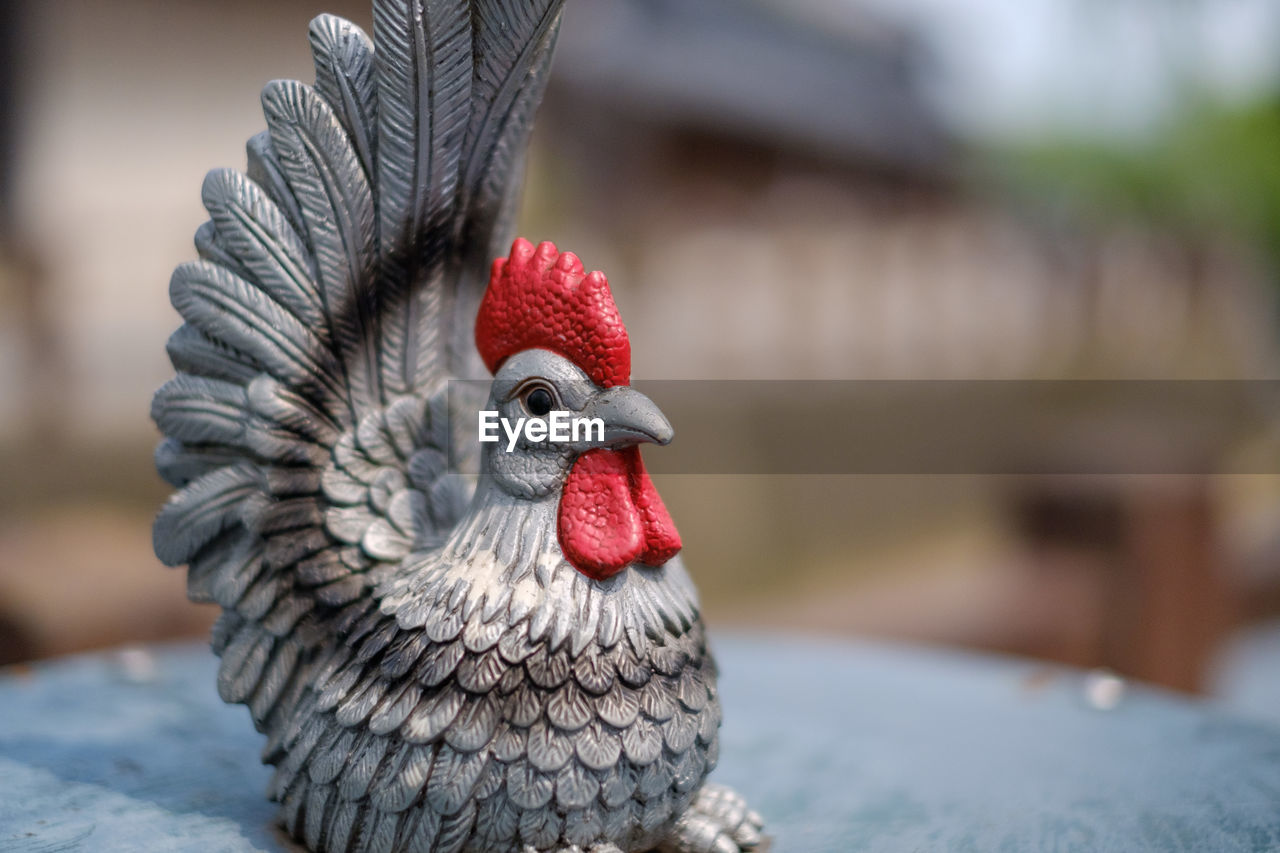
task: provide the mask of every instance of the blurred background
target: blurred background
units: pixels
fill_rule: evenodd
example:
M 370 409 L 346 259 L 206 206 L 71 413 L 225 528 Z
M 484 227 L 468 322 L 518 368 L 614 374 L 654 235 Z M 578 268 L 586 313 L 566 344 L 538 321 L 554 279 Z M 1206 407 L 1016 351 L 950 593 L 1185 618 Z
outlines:
M 637 378 L 816 380 L 1280 380 L 1280 5 L 1253 0 L 571 0 L 531 159 L 521 233 L 559 243 L 608 273 L 633 339 Z M 192 257 L 202 175 L 213 166 L 244 167 L 243 142 L 263 126 L 257 92 L 272 77 L 312 78 L 305 24 L 324 10 L 370 25 L 365 0 L 44 1 L 0 4 L 0 660 L 16 662 L 103 646 L 205 635 L 215 613 L 186 602 L 182 572 L 161 568 L 150 550 L 150 521 L 167 492 L 153 472 L 149 396 L 170 374 L 163 343 L 179 322 L 166 297 L 171 268 Z M 767 473 L 669 474 L 658 478 L 715 629 L 777 629 L 955 645 L 1103 668 L 1177 689 L 1212 694 L 1244 711 L 1280 719 L 1280 450 L 1273 419 L 1225 419 L 1186 435 L 1138 408 L 1119 427 L 1062 420 L 1064 459 L 1081 443 L 1123 455 L 1159 445 L 1159 470 L 1121 474 L 1041 464 L 1033 476 L 981 472 Z M 675 419 L 678 432 L 705 416 L 694 399 Z M 841 441 L 839 421 L 815 440 Z M 861 383 L 829 384 L 855 395 Z

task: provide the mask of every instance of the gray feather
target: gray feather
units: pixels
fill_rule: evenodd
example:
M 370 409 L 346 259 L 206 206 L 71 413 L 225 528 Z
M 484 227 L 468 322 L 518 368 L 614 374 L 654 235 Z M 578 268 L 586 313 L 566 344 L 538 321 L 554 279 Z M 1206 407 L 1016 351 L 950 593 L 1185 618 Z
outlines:
M 298 667 L 300 651 L 300 644 L 292 638 L 282 638 L 277 640 L 270 662 L 259 679 L 257 687 L 249 703 L 250 711 L 254 719 L 259 722 L 265 721 L 276 707 L 277 703 L 285 692 Z
M 466 253 L 461 265 L 463 284 L 459 288 L 453 323 L 455 332 L 449 344 L 457 372 L 465 376 L 477 360 L 468 338 L 492 258 L 500 255 L 511 241 L 512 201 L 517 198 L 525 151 L 533 115 L 543 92 L 564 0 L 476 0 L 471 8 L 475 64 L 461 184 L 463 225 L 459 243 Z
M 394 853 L 396 841 L 402 831 L 401 827 L 409 825 L 414 821 L 414 813 L 397 813 L 383 812 L 370 808 L 365 811 L 365 821 L 354 845 L 350 848 L 349 853 Z
M 337 706 L 334 719 L 342 726 L 353 727 L 364 723 L 385 695 L 386 685 L 374 669 L 354 691 Z
M 438 739 L 455 719 L 465 703 L 465 698 L 463 693 L 453 688 L 443 688 L 429 698 L 423 700 L 409 716 L 401 730 L 401 736 L 409 743 L 428 743 Z
M 504 623 L 499 621 L 485 622 L 479 619 L 470 619 L 465 626 L 463 632 L 463 641 L 466 648 L 470 651 L 477 654 L 483 653 L 494 648 L 500 640 L 507 627 Z
M 439 364 L 438 351 L 445 303 L 444 284 L 446 252 L 453 233 L 453 217 L 461 154 L 469 116 L 472 67 L 471 26 L 467 3 L 462 0 L 374 0 L 374 14 L 378 99 L 378 210 L 382 242 L 383 332 L 383 380 L 390 392 L 403 393 L 418 387 Z
M 468 751 L 457 751 L 447 746 L 441 746 L 437 754 L 436 762 L 426 786 L 426 799 L 431 808 L 443 815 L 452 815 L 460 811 L 468 801 L 485 767 L 487 756 Z
M 273 147 L 269 132 L 264 130 L 249 139 L 246 145 L 247 163 L 247 176 L 256 184 L 262 187 L 281 209 L 296 233 L 306 238 L 306 233 L 301 209 L 280 165 L 279 159 Z
M 546 707 L 547 718 L 551 724 L 566 732 L 575 732 L 593 719 L 594 710 L 586 695 L 574 681 L 570 680 L 549 696 Z
M 614 665 L 617 671 L 619 679 L 629 687 L 638 688 L 647 684 L 652 676 L 652 672 L 649 666 L 636 657 L 627 644 L 623 644 L 614 649 L 613 656 Z
M 695 750 L 685 750 L 681 755 L 675 766 L 673 773 L 673 787 L 677 792 L 684 793 L 692 792 L 701 782 L 704 774 L 705 763 L 699 752 Z
M 318 388 L 337 400 L 345 395 L 335 376 L 337 366 L 323 341 L 313 331 L 260 290 L 221 267 L 205 262 L 192 262 L 178 266 L 171 280 L 170 293 L 172 303 L 185 320 L 212 338 L 248 355 L 275 377 L 296 390 Z
M 570 675 L 570 663 L 567 653 L 563 650 L 548 654 L 547 644 L 541 644 L 535 653 L 525 661 L 525 667 L 531 681 L 538 686 L 548 690 L 554 689 L 564 682 Z
M 616 808 L 606 812 L 602 833 L 603 837 L 621 839 L 627 839 L 635 837 L 635 814 L 638 804 L 633 801 L 626 801 Z M 615 851 L 606 846 L 600 853 L 615 853 Z
M 567 813 L 565 818 L 564 833 L 565 840 L 571 844 L 586 848 L 599 838 L 603 830 L 603 821 L 598 808 L 584 808 Z M 600 853 L 609 853 L 606 848 Z
M 242 455 L 232 449 L 220 448 L 188 448 L 175 439 L 167 438 L 157 445 L 154 457 L 155 464 L 160 475 L 172 486 L 179 488 L 215 469 L 234 464 L 242 459 Z
M 322 14 L 311 21 L 309 35 L 316 71 L 316 89 L 330 105 L 353 143 L 366 175 L 371 182 L 375 180 L 377 94 L 373 45 L 365 33 L 351 22 L 329 14 Z
M 656 725 L 644 717 L 640 717 L 631 725 L 622 731 L 621 737 L 623 749 L 629 761 L 637 766 L 647 766 L 652 764 L 662 755 L 663 745 L 662 734 Z
M 508 670 L 507 666 L 496 649 L 491 649 L 483 654 L 467 656 L 460 665 L 457 671 L 457 679 L 460 686 L 470 692 L 480 694 L 487 693 L 493 690 Z
M 356 666 L 348 666 L 341 670 L 328 682 L 316 700 L 316 710 L 322 712 L 330 711 L 341 701 L 345 698 L 356 685 L 360 676 L 360 668 Z
M 226 168 L 208 172 L 202 190 L 203 201 L 216 227 L 216 244 L 232 258 L 236 269 L 244 269 L 246 276 L 301 320 L 315 328 L 324 322 L 323 306 L 310 269 L 307 246 L 276 204 L 259 186 L 240 173 Z
M 468 697 L 466 704 L 452 724 L 444 733 L 444 740 L 457 751 L 469 753 L 477 751 L 489 743 L 499 720 L 501 700 L 495 693 L 490 693 Z
M 434 650 L 432 654 L 425 656 L 417 674 L 418 681 L 425 686 L 432 687 L 440 684 L 453 673 L 465 654 L 465 650 L 460 641 L 452 641 Z
M 308 764 L 308 773 L 313 783 L 320 784 L 327 784 L 335 780 L 346 764 L 359 733 L 348 730 L 334 729 L 326 743 L 319 746 Z
M 275 500 L 269 503 L 258 517 L 252 531 L 262 536 L 294 532 L 301 528 L 313 528 L 322 522 L 324 517 L 323 507 L 315 497 L 309 496 Z
M 679 678 L 677 689 L 677 697 L 680 703 L 688 710 L 692 712 L 700 712 L 708 705 L 709 695 L 708 687 L 698 667 L 689 666 L 684 669 Z
M 315 260 L 316 274 L 334 342 L 347 360 L 347 389 L 355 407 L 378 405 L 376 273 L 378 261 L 377 232 L 372 191 L 350 141 L 329 104 L 311 88 L 295 81 L 275 81 L 264 88 L 262 100 L 274 149 L 302 210 L 303 219 Z
M 258 458 L 290 463 L 319 463 L 325 458 L 325 450 L 297 436 L 277 422 L 260 417 L 250 409 L 250 398 L 243 387 L 220 380 L 180 374 L 161 388 L 153 399 L 152 415 L 158 426 L 169 436 L 191 444 L 219 445 L 242 450 Z M 289 420 L 289 411 L 279 411 L 283 418 Z
M 507 775 L 507 793 L 512 802 L 517 808 L 527 811 L 537 810 L 549 803 L 554 794 L 555 777 L 540 771 L 524 762 L 509 767 Z
M 262 372 L 264 368 L 250 356 L 211 338 L 193 326 L 184 324 L 168 339 L 166 351 L 174 368 L 181 372 L 246 384 L 255 376 Z
M 498 646 L 500 653 L 507 662 L 513 665 L 521 664 L 536 651 L 537 646 L 528 640 L 528 621 L 522 621 L 515 624 L 505 632 Z
M 476 804 L 472 801 L 468 801 L 457 813 L 442 819 L 440 830 L 433 853 L 461 853 L 472 833 L 475 821 L 476 811 Z
M 400 679 L 410 671 L 423 656 L 430 644 L 423 632 L 403 630 L 382 661 L 381 665 L 384 676 L 390 679 Z
M 218 693 L 225 702 L 242 702 L 251 695 L 270 657 L 275 638 L 255 626 L 245 626 L 223 653 L 218 674 Z
M 562 811 L 567 811 L 584 808 L 594 800 L 599 792 L 599 782 L 591 771 L 576 761 L 567 764 L 560 772 L 556 781 L 556 802 Z
M 258 621 L 270 613 L 277 602 L 291 588 L 287 578 L 276 575 L 261 575 L 248 589 L 235 605 L 237 611 L 249 621 Z
M 403 811 L 411 806 L 421 793 L 428 779 L 432 774 L 432 769 L 436 748 L 431 745 L 423 746 L 405 745 L 393 775 L 382 786 L 376 786 L 371 795 L 371 803 L 381 811 L 396 812 Z
M 296 836 L 300 834 L 301 824 L 301 808 L 303 801 L 302 791 L 305 784 L 300 780 L 296 788 L 285 787 L 277 797 L 282 802 L 279 820 L 289 833 Z
M 601 775 L 601 790 L 600 794 L 602 803 L 610 809 L 616 809 L 632 797 L 638 783 L 638 775 L 634 767 L 629 764 L 623 763 L 614 765 Z
M 335 851 L 346 851 L 361 819 L 361 808 L 359 804 L 346 801 L 338 797 L 331 808 L 326 833 L 328 849 Z
M 323 836 L 324 820 L 327 815 L 332 792 L 332 787 L 325 785 L 311 785 L 308 790 L 305 804 L 304 837 L 308 846 L 314 850 L 319 849 L 321 840 Z
M 647 802 L 657 799 L 664 799 L 672 782 L 672 767 L 668 761 L 655 761 L 650 763 L 640 772 L 637 784 L 637 799 Z
M 365 797 L 388 749 L 390 739 L 371 733 L 366 733 L 354 750 L 339 781 L 339 792 L 342 797 L 349 800 L 356 800 Z
M 262 569 L 262 561 L 257 554 L 244 555 L 245 545 L 252 543 L 252 538 L 241 527 L 235 527 L 212 540 L 191 560 L 188 575 L 188 594 L 192 601 L 226 603 L 224 607 L 234 606 L 235 602 Z M 222 596 L 222 591 L 228 576 L 236 576 L 241 574 L 246 575 L 243 586 L 232 600 Z M 215 626 L 215 630 L 225 628 L 234 633 L 239 627 L 238 620 L 234 625 L 229 621 L 237 615 L 233 613 L 224 613 Z M 230 636 L 220 638 L 215 632 L 214 650 L 220 653 Z
M 539 770 L 550 773 L 560 770 L 569 760 L 573 753 L 573 742 L 567 734 L 543 720 L 539 720 L 530 728 L 527 745 L 527 753 L 530 764 Z
M 627 728 L 635 720 L 639 712 L 639 700 L 635 691 L 619 682 L 615 682 L 609 691 L 595 700 L 596 712 L 602 721 L 619 729 Z
M 412 850 L 434 850 L 434 844 L 439 835 L 441 826 L 441 816 L 437 813 L 430 809 L 419 809 L 409 818 L 408 829 L 405 833 L 404 848 Z
M 421 700 L 421 688 L 411 681 L 404 685 L 399 692 L 388 697 L 372 716 L 369 723 L 370 731 L 378 735 L 389 734 L 401 726 Z
M 667 644 L 653 647 L 648 658 L 655 671 L 667 676 L 676 676 L 680 674 L 690 659 L 689 651 L 672 638 L 673 641 Z
M 604 694 L 609 691 L 614 682 L 615 673 L 612 661 L 604 654 L 595 652 L 586 654 L 579 654 L 574 661 L 573 670 L 573 676 L 580 686 L 589 693 L 598 696 Z
M 224 547 L 211 547 L 205 550 L 214 552 L 207 555 L 203 552 L 194 559 L 193 565 L 207 560 L 216 566 L 216 572 L 211 583 L 211 593 L 216 602 L 226 608 L 234 608 L 263 573 L 262 547 L 255 537 L 242 533 L 232 542 L 226 543 Z
M 673 689 L 667 679 L 656 677 L 650 680 L 640 691 L 640 706 L 646 716 L 651 719 L 658 722 L 664 722 L 672 717 L 676 711 L 676 706 Z
M 667 722 L 662 725 L 663 738 L 669 750 L 673 753 L 678 755 L 688 751 L 695 741 L 698 730 L 698 722 L 697 715 L 680 711 L 673 715 Z
M 502 789 L 505 783 L 505 767 L 486 752 L 482 754 L 485 759 L 484 769 L 479 780 L 473 789 L 472 795 L 476 801 L 483 801 L 492 797 Z
M 198 227 L 194 237 L 194 243 L 197 253 L 201 259 L 206 260 L 227 268 L 242 278 L 249 278 L 253 275 L 238 259 L 229 252 L 218 232 L 215 223 L 211 220 L 203 223 Z
M 520 813 L 506 797 L 491 797 L 481 801 L 477 808 L 477 836 L 475 840 L 482 849 L 508 849 L 518 831 Z
M 618 734 L 601 725 L 598 721 L 594 721 L 575 735 L 575 749 L 579 759 L 583 765 L 593 770 L 604 771 L 616 766 L 621 754 L 621 740 Z
M 515 725 L 522 727 L 528 727 L 538 720 L 542 712 L 542 698 L 534 687 L 529 684 L 522 684 L 506 698 L 504 704 L 503 717 Z
M 551 849 L 561 834 L 563 827 L 563 820 L 550 806 L 537 809 L 527 810 L 520 815 L 519 832 L 521 840 L 526 844 L 540 850 Z
M 526 729 L 517 726 L 509 722 L 502 722 L 495 733 L 492 743 L 492 752 L 495 758 L 504 763 L 512 763 L 524 756 L 527 733 Z
M 153 544 L 158 557 L 167 565 L 178 565 L 190 561 L 201 548 L 219 533 L 259 510 L 266 502 L 259 473 L 245 464 L 215 470 L 193 482 L 169 499 L 157 518 L 153 530 Z

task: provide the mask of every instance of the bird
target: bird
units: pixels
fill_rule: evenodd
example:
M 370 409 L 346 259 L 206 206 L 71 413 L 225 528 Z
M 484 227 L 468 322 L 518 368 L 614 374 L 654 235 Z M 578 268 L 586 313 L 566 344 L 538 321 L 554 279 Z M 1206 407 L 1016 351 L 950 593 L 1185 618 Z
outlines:
M 210 171 L 201 194 L 210 218 L 195 234 L 198 259 L 177 266 L 169 296 L 183 323 L 166 345 L 176 375 L 154 395 L 151 414 L 163 437 L 154 453 L 158 472 L 175 489 L 152 526 L 155 551 L 163 564 L 187 567 L 188 596 L 222 607 L 211 636 L 222 700 L 247 706 L 273 771 L 268 791 L 285 831 L 316 853 L 634 853 L 740 853 L 767 845 L 762 819 L 734 790 L 706 781 L 717 762 L 721 714 L 716 671 L 676 527 L 642 464 L 640 444 L 666 445 L 674 430 L 655 403 L 630 385 L 631 346 L 606 277 L 549 242 L 511 241 L 527 142 L 559 30 L 564 0 L 373 0 L 373 38 L 348 20 L 323 14 L 309 25 L 316 82 L 272 81 L 261 93 L 267 129 L 247 142 L 247 169 Z M 564 411 L 602 426 L 570 441 L 479 442 L 477 413 L 532 422 Z

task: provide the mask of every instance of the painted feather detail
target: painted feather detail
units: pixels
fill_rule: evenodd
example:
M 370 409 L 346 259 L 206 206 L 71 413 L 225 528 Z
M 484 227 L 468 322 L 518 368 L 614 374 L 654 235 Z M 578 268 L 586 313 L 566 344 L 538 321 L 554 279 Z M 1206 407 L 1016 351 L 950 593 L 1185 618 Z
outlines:
M 470 107 L 472 48 L 468 3 L 457 0 L 379 0 L 373 5 L 379 106 L 378 127 L 378 210 L 381 238 L 381 289 L 384 300 L 383 379 L 390 391 L 401 394 L 421 387 L 432 375 L 448 369 L 439 347 L 446 305 L 453 303 L 445 292 L 447 252 L 451 243 L 461 156 Z
M 470 833 L 471 843 L 502 850 L 528 845 L 541 850 L 577 844 L 587 847 L 606 836 L 631 841 L 624 849 L 649 849 L 690 802 L 695 789 L 714 765 L 714 740 L 719 721 L 711 661 L 700 630 L 656 636 L 650 643 L 667 650 L 673 674 L 650 673 L 641 687 L 653 698 L 643 706 L 623 676 L 634 682 L 635 649 L 625 641 L 611 649 L 592 643 L 574 660 L 563 658 L 544 641 L 533 644 L 531 654 L 516 653 L 526 642 L 525 624 L 507 625 L 491 652 L 472 652 L 454 640 L 433 643 L 423 629 L 395 631 L 396 640 L 370 653 L 352 647 L 318 678 L 300 703 L 306 717 L 281 747 L 285 754 L 308 753 L 301 775 L 285 758 L 272 788 L 319 798 L 329 796 L 362 806 L 365 826 L 377 826 L 389 814 L 414 815 L 436 844 L 414 849 L 440 851 L 445 827 Z M 443 656 L 455 660 L 454 674 L 492 665 L 501 670 L 497 687 L 475 694 L 454 678 L 406 691 L 400 654 L 411 647 L 421 666 Z M 460 631 L 475 634 L 487 623 L 477 610 Z M 367 711 L 382 724 L 368 732 L 354 719 Z M 286 825 L 305 834 L 305 815 L 286 815 Z M 606 677 L 612 687 L 602 695 L 592 692 Z M 360 706 L 360 714 L 344 719 L 344 707 Z M 396 625 L 394 616 L 381 616 L 382 623 Z M 316 788 L 333 789 L 333 794 L 315 794 Z M 256 646 L 237 656 L 250 659 Z M 459 656 L 445 648 L 464 648 Z

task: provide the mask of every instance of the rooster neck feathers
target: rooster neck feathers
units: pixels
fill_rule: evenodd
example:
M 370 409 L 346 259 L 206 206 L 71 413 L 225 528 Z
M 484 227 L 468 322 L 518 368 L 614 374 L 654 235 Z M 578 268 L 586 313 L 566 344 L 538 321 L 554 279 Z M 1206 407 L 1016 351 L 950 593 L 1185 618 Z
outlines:
M 514 498 L 493 487 L 486 493 L 479 493 L 473 510 L 441 548 L 419 557 L 380 589 L 382 613 L 393 614 L 401 628 L 425 628 L 430 634 L 432 625 L 476 618 L 486 623 L 496 619 L 515 625 L 528 618 L 531 641 L 546 640 L 553 651 L 565 645 L 575 657 L 591 643 L 608 650 L 625 638 L 642 653 L 648 640 L 687 633 L 698 618 L 697 593 L 678 556 L 661 567 L 635 566 L 602 582 L 585 576 L 566 559 L 556 540 L 557 501 L 555 495 L 536 501 Z

